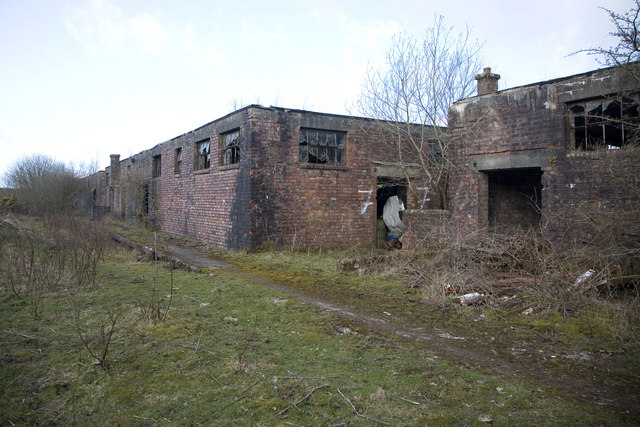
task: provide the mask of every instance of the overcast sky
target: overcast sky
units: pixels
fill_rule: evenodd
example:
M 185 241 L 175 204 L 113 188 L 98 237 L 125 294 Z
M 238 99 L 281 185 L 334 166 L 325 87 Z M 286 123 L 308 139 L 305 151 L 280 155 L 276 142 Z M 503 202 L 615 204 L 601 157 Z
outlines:
M 566 57 L 578 49 L 611 45 L 612 24 L 599 6 L 622 12 L 631 8 L 633 0 L 497 0 L 489 1 L 467 0 L 262 0 L 0 0 L 0 178 L 15 159 L 39 152 L 75 164 L 96 162 L 101 169 L 108 165 L 112 152 L 127 157 L 223 116 L 239 106 L 255 103 L 341 114 L 346 114 L 358 95 L 367 68 L 382 62 L 393 35 L 402 31 L 419 36 L 433 23 L 435 14 L 444 16 L 446 24 L 461 32 L 469 24 L 473 37 L 484 43 L 485 64 L 501 76 L 500 89 L 566 76 L 599 68 L 593 57 L 585 55 Z

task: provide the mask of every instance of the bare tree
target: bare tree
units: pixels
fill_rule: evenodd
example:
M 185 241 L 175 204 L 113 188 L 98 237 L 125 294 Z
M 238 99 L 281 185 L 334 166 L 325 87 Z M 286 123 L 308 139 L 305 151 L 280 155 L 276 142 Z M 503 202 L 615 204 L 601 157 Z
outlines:
M 5 177 L 6 184 L 15 190 L 17 196 L 27 204 L 29 210 L 33 213 L 45 215 L 62 213 L 74 208 L 80 194 L 82 187 L 77 171 L 61 162 L 41 154 L 35 154 L 23 158 L 15 162 L 9 169 Z
M 624 13 L 617 13 L 607 8 L 601 7 L 609 16 L 610 21 L 615 25 L 615 31 L 608 33 L 618 41 L 617 45 L 607 48 L 599 47 L 580 50 L 572 54 L 585 53 L 598 56 L 598 61 L 601 65 L 608 66 L 622 65 L 640 60 L 640 32 L 639 28 L 640 20 L 640 0 L 634 0 L 634 5 L 630 10 Z
M 404 32 L 394 37 L 384 65 L 379 68 L 369 70 L 356 106 L 356 113 L 378 120 L 379 128 L 388 134 L 388 149 L 393 151 L 409 179 L 410 170 L 419 167 L 427 178 L 427 186 L 436 193 L 441 208 L 446 207 L 446 184 L 449 167 L 448 156 L 449 140 L 446 134 L 448 108 L 458 100 L 472 95 L 476 88 L 474 77 L 481 68 L 481 43 L 471 39 L 471 33 L 468 27 L 462 33 L 456 33 L 452 27 L 445 26 L 443 16 L 436 16 L 432 27 L 427 29 L 423 38 L 419 40 Z

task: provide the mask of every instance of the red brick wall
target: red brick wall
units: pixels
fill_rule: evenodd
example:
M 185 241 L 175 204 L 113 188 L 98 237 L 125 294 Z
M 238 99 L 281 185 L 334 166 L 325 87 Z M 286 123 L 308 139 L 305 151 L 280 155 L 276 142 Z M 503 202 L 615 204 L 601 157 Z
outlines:
M 356 126 L 350 118 L 340 116 L 322 115 L 301 111 L 255 110 L 252 114 L 251 126 L 254 143 L 252 150 L 253 161 L 251 174 L 253 183 L 252 230 L 255 235 L 255 243 L 272 242 L 278 244 L 313 246 L 371 245 L 375 243 L 377 178 L 373 170 L 373 160 L 389 160 L 390 154 L 382 151 L 382 146 L 372 130 L 362 131 L 363 121 Z M 346 131 L 346 164 L 342 166 L 299 164 L 299 137 L 300 127 Z M 416 194 L 410 193 L 408 202 L 412 207 L 417 205 Z
M 220 166 L 219 134 L 240 128 L 241 138 L 246 142 L 249 128 L 245 120 L 247 111 L 241 111 L 236 114 L 232 114 L 174 139 L 163 144 L 162 155 L 162 174 L 160 215 L 161 229 L 168 232 L 192 237 L 217 246 L 236 248 L 249 245 L 249 235 L 242 231 L 247 228 L 249 218 L 232 218 L 231 212 L 238 203 L 245 201 L 244 211 L 248 211 L 247 198 L 237 197 L 237 188 L 240 174 L 248 174 L 248 159 L 244 159 L 240 164 L 229 166 Z M 210 168 L 202 170 L 194 170 L 195 160 L 195 143 L 210 137 Z M 182 165 L 180 174 L 174 174 L 174 164 L 175 148 L 182 148 Z
M 376 236 L 376 200 L 377 174 L 374 161 L 392 162 L 395 154 L 384 147 L 380 129 L 369 120 L 304 111 L 249 106 L 115 164 L 125 172 L 131 167 L 147 172 L 150 201 L 150 215 L 154 225 L 167 232 L 191 237 L 214 245 L 233 249 L 258 247 L 266 243 L 296 247 L 316 247 L 366 245 L 374 244 Z M 300 164 L 300 127 L 346 132 L 346 163 L 342 165 Z M 239 128 L 240 134 L 241 161 L 236 165 L 221 166 L 220 135 Z M 195 171 L 195 142 L 210 139 L 210 168 Z M 112 209 L 116 215 L 132 205 L 122 187 L 114 180 L 114 199 Z M 407 191 L 407 209 L 417 208 L 424 192 Z M 161 155 L 161 176 L 152 179 L 152 157 Z M 179 175 L 174 172 L 175 148 L 182 149 L 182 165 Z M 387 165 L 384 169 L 385 175 L 394 168 Z
M 586 202 L 594 202 L 609 206 L 638 205 L 637 176 L 637 162 L 629 160 L 630 152 L 626 150 L 584 152 L 576 150 L 570 135 L 568 109 L 565 103 L 580 99 L 589 99 L 616 93 L 616 85 L 621 81 L 608 75 L 617 71 L 609 69 L 549 82 L 507 90 L 458 102 L 449 110 L 449 133 L 452 139 L 451 158 L 454 165 L 449 182 L 449 205 L 453 224 L 465 233 L 481 230 L 488 226 L 488 172 L 510 169 L 539 168 L 543 173 L 541 179 L 542 187 L 541 204 L 543 220 L 551 237 L 567 237 L 568 224 L 559 219 L 567 207 Z M 625 183 L 610 172 L 624 168 L 623 176 L 632 177 L 631 181 Z

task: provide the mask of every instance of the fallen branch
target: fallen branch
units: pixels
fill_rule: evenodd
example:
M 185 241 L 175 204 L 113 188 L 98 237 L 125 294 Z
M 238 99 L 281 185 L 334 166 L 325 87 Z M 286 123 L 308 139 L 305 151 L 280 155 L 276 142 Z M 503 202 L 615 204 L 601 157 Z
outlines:
M 17 335 L 25 338 L 32 339 L 36 339 L 36 337 L 35 336 L 31 336 L 17 332 L 11 331 L 4 329 L 2 330 L 5 332 L 11 334 Z
M 298 405 L 306 400 L 316 391 L 320 389 L 325 388 L 329 386 L 329 384 L 324 384 L 314 388 L 308 393 L 303 397 L 296 402 L 288 406 L 273 416 L 266 420 L 258 424 L 259 425 L 260 425 L 271 419 L 276 417 L 280 417 L 290 409 L 293 407 L 297 409 L 297 405 Z
M 358 416 L 366 419 L 380 423 L 380 424 L 389 425 L 387 422 L 370 417 L 363 414 L 359 413 L 349 398 L 344 395 L 339 388 L 337 390 L 342 397 L 349 403 L 352 408 L 354 413 Z
M 399 399 L 412 404 L 419 406 L 420 404 L 419 402 L 413 401 L 405 398 L 399 397 Z

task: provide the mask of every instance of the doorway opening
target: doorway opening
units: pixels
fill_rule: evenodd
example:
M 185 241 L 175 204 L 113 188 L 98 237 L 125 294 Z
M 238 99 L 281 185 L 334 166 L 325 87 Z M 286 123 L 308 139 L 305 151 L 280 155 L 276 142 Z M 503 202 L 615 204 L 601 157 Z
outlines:
M 378 177 L 377 180 L 376 204 L 377 210 L 376 216 L 377 220 L 376 225 L 376 246 L 382 248 L 387 236 L 387 229 L 383 219 L 383 213 L 384 207 L 388 199 L 393 196 L 397 196 L 399 200 L 407 207 L 407 182 L 405 178 L 389 177 Z
M 488 207 L 488 213 L 489 227 L 496 231 L 503 232 L 516 228 L 531 229 L 539 229 L 541 217 L 541 205 L 542 186 L 541 182 L 542 172 L 541 168 L 524 168 L 518 169 L 488 171 L 489 194 Z

